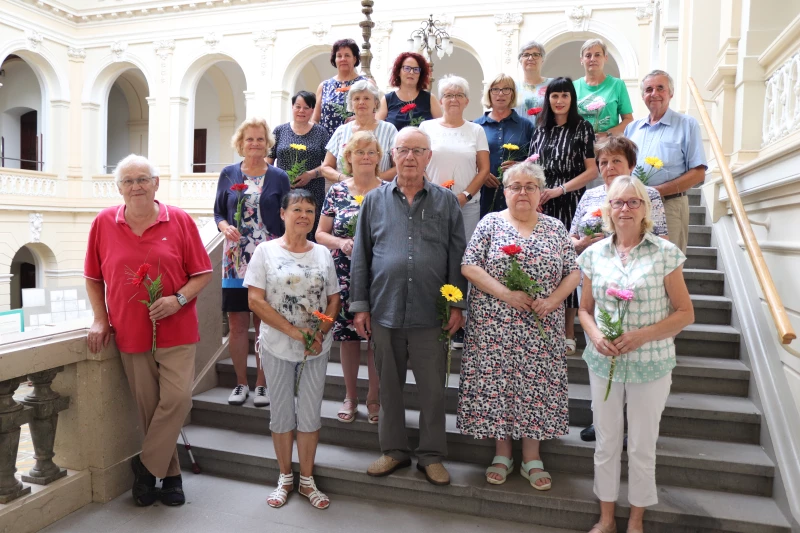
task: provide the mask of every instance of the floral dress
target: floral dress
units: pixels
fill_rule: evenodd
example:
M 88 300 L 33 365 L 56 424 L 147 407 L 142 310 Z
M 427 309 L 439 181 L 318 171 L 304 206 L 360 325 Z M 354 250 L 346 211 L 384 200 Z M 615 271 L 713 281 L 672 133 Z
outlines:
M 358 81 L 366 79 L 362 76 L 358 76 L 351 81 L 339 81 L 333 78 L 323 81 L 322 85 L 321 106 L 321 116 L 320 125 L 326 129 L 329 135 L 333 135 L 336 130 L 348 117 L 354 114 L 346 110 L 346 98 L 348 89 Z
M 540 440 L 552 439 L 568 433 L 569 424 L 567 368 L 563 303 L 541 321 L 547 338 L 542 338 L 532 313 L 519 311 L 472 285 L 469 295 L 465 341 L 460 378 L 457 427 L 461 432 L 479 438 L 508 439 L 530 438 Z M 524 250 L 516 257 L 523 271 L 543 287 L 542 297 L 548 297 L 568 274 L 578 269 L 575 252 L 564 226 L 556 219 L 541 214 L 531 235 L 525 239 L 498 213 L 489 213 L 478 225 L 466 251 L 461 265 L 478 265 L 496 280 L 503 280 L 511 261 L 501 250 L 503 246 L 517 244 Z
M 278 237 L 268 233 L 262 223 L 259 205 L 265 175 L 255 177 L 244 175 L 245 179 L 244 183 L 249 188 L 243 192 L 244 202 L 242 206 L 242 218 L 238 228 L 242 236 L 239 243 L 234 243 L 227 239 L 224 240 L 223 249 L 223 279 L 244 279 L 248 264 L 257 246 L 262 243 Z
M 361 337 L 357 334 L 354 324 L 354 315 L 349 312 L 350 297 L 350 272 L 351 260 L 341 249 L 331 250 L 336 273 L 339 281 L 342 309 L 337 317 L 333 329 L 335 341 L 360 341 Z M 350 194 L 348 187 L 343 181 L 331 186 L 327 194 L 321 215 L 333 218 L 333 226 L 331 233 L 334 237 L 347 238 L 350 221 L 360 212 L 360 206 Z
M 541 112 L 534 114 L 529 114 L 529 110 L 537 108 L 542 109 L 544 106 L 544 97 L 546 93 L 547 87 L 552 78 L 544 78 L 543 82 L 534 86 L 521 82 L 516 84 L 518 106 L 514 108 L 520 116 L 528 118 L 536 127 L 538 117 Z

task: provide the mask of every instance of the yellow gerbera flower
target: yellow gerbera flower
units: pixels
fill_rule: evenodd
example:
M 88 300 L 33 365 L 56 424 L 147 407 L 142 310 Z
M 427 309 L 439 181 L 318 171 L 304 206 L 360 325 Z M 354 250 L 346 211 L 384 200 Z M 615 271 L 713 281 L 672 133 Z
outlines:
M 360 206 L 362 203 L 364 199 L 364 196 L 362 195 L 357 195 L 353 196 L 354 201 Z
M 307 149 L 306 145 L 292 143 L 290 146 L 293 149 L 301 151 L 306 151 Z
M 519 150 L 519 146 L 514 144 L 508 143 L 505 144 L 501 147 L 503 148 L 512 151 Z
M 659 169 L 663 168 L 663 163 L 659 158 L 652 156 L 650 157 L 646 157 L 645 160 L 646 163 L 654 168 Z
M 463 299 L 463 295 L 461 291 L 457 286 L 446 284 L 441 287 L 440 291 L 447 301 L 455 303 L 460 301 Z

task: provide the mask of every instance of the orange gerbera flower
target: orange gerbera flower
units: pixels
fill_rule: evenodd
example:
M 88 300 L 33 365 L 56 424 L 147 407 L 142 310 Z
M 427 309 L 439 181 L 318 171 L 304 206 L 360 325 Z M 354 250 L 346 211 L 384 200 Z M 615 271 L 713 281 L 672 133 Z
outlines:
M 455 182 L 454 180 L 449 180 L 443 183 L 442 182 L 442 187 L 450 189 L 454 186 Z
M 345 87 L 340 87 L 334 90 L 337 92 L 341 93 L 350 91 L 351 87 L 352 86 L 343 86 Z
M 319 311 L 315 311 L 311 314 L 313 314 L 313 316 L 324 322 L 333 322 L 333 318 L 332 318 L 325 314 Z

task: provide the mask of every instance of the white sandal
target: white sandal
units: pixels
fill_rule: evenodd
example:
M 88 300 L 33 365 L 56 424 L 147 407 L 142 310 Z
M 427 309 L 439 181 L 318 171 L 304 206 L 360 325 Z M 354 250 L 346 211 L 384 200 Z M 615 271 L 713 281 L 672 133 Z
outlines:
M 267 502 L 270 507 L 276 508 L 280 508 L 286 503 L 288 496 L 288 491 L 283 487 L 286 485 L 291 485 L 294 489 L 293 482 L 294 484 L 293 472 L 286 474 L 280 473 L 277 488 L 271 493 L 267 499 Z M 277 500 L 278 504 L 270 503 Z
M 323 493 L 318 490 L 312 476 L 307 477 L 300 475 L 300 488 L 307 487 L 314 488 L 310 493 L 306 494 L 299 490 L 300 494 L 308 498 L 310 502 L 315 508 L 323 510 L 328 508 L 330 504 L 329 498 Z
M 565 339 L 566 347 L 566 355 L 568 356 L 573 355 L 576 353 L 577 345 L 576 339 L 572 338 L 574 339 Z

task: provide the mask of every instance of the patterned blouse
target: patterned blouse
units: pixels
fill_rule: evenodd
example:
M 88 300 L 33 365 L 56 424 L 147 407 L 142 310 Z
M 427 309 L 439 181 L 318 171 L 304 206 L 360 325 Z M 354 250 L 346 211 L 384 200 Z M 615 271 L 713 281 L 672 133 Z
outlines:
M 624 289 L 632 289 L 634 293 L 623 323 L 623 331 L 636 330 L 656 323 L 667 318 L 670 312 L 670 302 L 663 279 L 686 261 L 686 257 L 675 245 L 650 233 L 646 233 L 641 243 L 631 250 L 627 266 L 623 265 L 616 252 L 612 236 L 592 245 L 578 257 L 578 263 L 587 277 L 591 279 L 592 293 L 595 300 L 595 319 L 599 324 L 599 310 L 601 306 L 617 320 L 618 314 L 617 299 L 606 294 L 606 290 L 614 286 Z M 676 365 L 674 338 L 647 342 L 638 349 L 618 357 L 616 369 L 611 381 L 629 383 L 645 383 L 654 381 L 668 374 Z M 608 379 L 611 358 L 597 352 L 591 340 L 587 338 L 587 346 L 582 355 L 588 367 L 595 375 Z
M 527 114 L 529 110 L 535 108 L 542 108 L 544 105 L 544 98 L 548 84 L 554 78 L 544 78 L 543 82 L 534 86 L 521 82 L 517 82 L 516 87 L 518 105 L 514 108 L 520 116 L 525 117 L 535 126 L 537 125 L 537 119 L 540 114 L 532 115 Z
M 358 81 L 366 79 L 362 76 L 358 76 L 351 81 L 338 81 L 334 78 L 323 81 L 322 86 L 321 103 L 321 116 L 320 125 L 326 129 L 329 135 L 332 135 L 339 126 L 343 124 L 348 117 L 354 114 L 347 111 L 346 100 L 347 92 L 351 86 Z
M 594 227 L 603 221 L 592 216 L 592 213 L 603 205 L 607 197 L 605 184 L 600 186 L 587 190 L 578 203 L 577 209 L 573 218 L 570 229 L 570 234 L 580 238 L 584 235 L 583 230 L 587 224 Z M 657 190 L 652 187 L 646 187 L 651 203 L 651 215 L 654 225 L 652 232 L 657 236 L 662 237 L 667 237 L 668 232 L 663 202 L 660 195 Z

